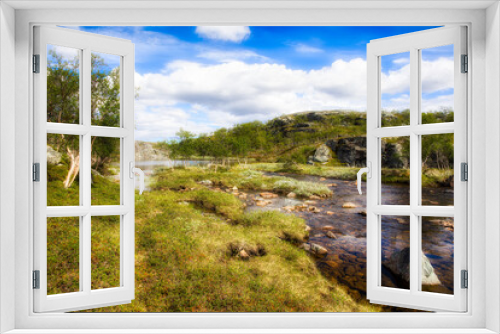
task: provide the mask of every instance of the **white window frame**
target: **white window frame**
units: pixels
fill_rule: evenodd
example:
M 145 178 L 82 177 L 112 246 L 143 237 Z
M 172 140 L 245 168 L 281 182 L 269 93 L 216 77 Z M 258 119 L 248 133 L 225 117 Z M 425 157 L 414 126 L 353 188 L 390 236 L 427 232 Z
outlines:
M 8 220 L 10 212 L 2 213 L 0 261 L 2 272 L 0 283 L 2 331 L 16 328 L 15 333 L 36 333 L 38 329 L 64 329 L 59 332 L 70 333 L 82 328 L 97 333 L 126 328 L 128 333 L 143 332 L 147 329 L 189 328 L 194 329 L 232 329 L 254 328 L 256 332 L 303 328 L 293 332 L 337 332 L 350 328 L 349 332 L 416 333 L 410 328 L 419 328 L 421 332 L 457 333 L 461 327 L 463 333 L 491 333 L 500 331 L 499 312 L 499 256 L 500 178 L 497 171 L 500 160 L 499 146 L 500 72 L 500 13 L 497 2 L 440 2 L 398 1 L 398 9 L 389 9 L 394 5 L 383 1 L 371 1 L 368 10 L 366 2 L 331 1 L 332 3 L 299 1 L 289 3 L 274 1 L 243 5 L 208 1 L 203 4 L 184 4 L 164 2 L 163 6 L 171 8 L 102 10 L 94 7 L 113 6 L 112 2 L 81 1 L 76 4 L 65 2 L 26 2 L 8 1 L 0 5 L 0 42 L 2 46 L 0 65 L 2 72 L 0 91 L 2 97 L 0 115 L 5 122 L 0 125 L 0 137 L 6 124 L 15 127 L 15 148 L 2 137 L 0 157 L 15 158 L 15 226 Z M 31 285 L 32 205 L 32 184 L 30 180 L 32 148 L 32 86 L 30 70 L 33 25 L 40 24 L 83 25 L 402 25 L 435 25 L 464 24 L 468 26 L 470 65 L 468 101 L 468 131 L 472 134 L 468 143 L 470 157 L 469 218 L 469 267 L 468 313 L 405 314 L 342 314 L 55 314 L 34 314 Z M 0 209 L 6 210 L 8 191 L 2 185 L 12 184 L 5 173 L 13 170 L 13 165 L 0 159 Z M 12 41 L 6 40 L 13 28 L 15 32 L 15 75 L 9 67 L 14 65 L 12 58 Z M 15 26 L 12 20 L 12 10 L 8 5 L 32 8 L 15 12 Z M 498 257 L 485 266 L 486 249 Z M 144 1 L 143 5 L 135 3 L 134 8 L 163 5 Z M 15 81 L 15 100 L 6 95 Z M 75 7 L 56 10 L 39 10 L 45 6 L 60 7 Z M 15 105 L 15 118 L 10 115 L 5 109 Z M 15 292 L 6 284 L 15 282 Z M 485 183 L 487 171 L 494 173 Z M 143 330 L 130 330 L 139 327 Z

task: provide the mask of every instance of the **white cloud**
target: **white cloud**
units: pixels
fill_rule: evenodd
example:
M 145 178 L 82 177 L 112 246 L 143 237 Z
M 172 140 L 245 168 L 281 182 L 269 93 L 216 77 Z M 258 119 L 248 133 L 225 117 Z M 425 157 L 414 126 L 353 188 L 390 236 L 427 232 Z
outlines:
M 196 33 L 201 36 L 205 38 L 217 40 L 228 41 L 232 42 L 239 43 L 250 36 L 251 32 L 248 26 L 197 26 L 196 29 Z
M 212 60 L 219 62 L 229 62 L 243 60 L 252 59 L 257 61 L 261 61 L 261 62 L 270 60 L 269 58 L 258 54 L 256 52 L 249 50 L 230 50 L 226 51 L 218 50 L 208 50 L 204 51 L 197 55 L 197 57 Z
M 338 60 L 326 67 L 315 70 L 296 70 L 280 64 L 260 63 L 249 64 L 237 61 L 208 65 L 195 62 L 177 61 L 168 64 L 161 73 L 136 74 L 136 85 L 141 87 L 139 99 L 136 104 L 138 138 L 145 140 L 154 140 L 173 137 L 180 127 L 196 133 L 210 132 L 217 128 L 230 126 L 239 123 L 257 120 L 266 121 L 280 115 L 309 110 L 324 110 L 341 109 L 366 111 L 366 61 L 360 58 L 347 61 Z M 382 79 L 389 88 L 386 93 L 391 95 L 384 102 L 384 107 L 391 110 L 401 110 L 409 107 L 409 95 L 407 91 L 409 84 L 409 76 L 405 67 L 383 75 Z M 436 64 L 426 64 L 421 74 L 429 84 L 424 85 L 424 89 L 441 90 L 453 87 L 453 81 L 445 76 L 449 67 L 445 60 L 436 60 Z M 432 111 L 453 106 L 453 95 L 442 95 L 423 100 L 423 111 Z
M 438 58 L 437 60 L 431 61 L 422 61 L 421 77 L 423 93 L 428 93 L 440 91 L 452 88 L 454 87 L 454 73 L 453 69 L 454 63 L 453 58 Z M 391 70 L 386 73 L 382 73 L 381 80 L 382 86 L 381 86 L 383 94 L 392 94 L 409 93 L 410 87 L 410 64 L 407 64 L 396 70 Z
M 298 44 L 296 45 L 295 46 L 295 51 L 301 53 L 320 53 L 324 51 L 322 49 L 310 46 L 303 44 Z
M 395 64 L 408 64 L 410 61 L 410 59 L 408 58 L 398 58 L 391 61 Z

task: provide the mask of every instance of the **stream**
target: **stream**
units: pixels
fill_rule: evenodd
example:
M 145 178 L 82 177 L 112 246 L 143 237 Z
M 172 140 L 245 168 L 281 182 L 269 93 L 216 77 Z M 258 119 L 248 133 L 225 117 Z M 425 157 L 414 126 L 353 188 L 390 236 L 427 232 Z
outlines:
M 315 205 L 322 212 L 295 212 L 291 213 L 303 218 L 311 229 L 309 243 L 314 243 L 328 249 L 327 255 L 315 259 L 317 266 L 325 276 L 348 286 L 354 294 L 360 293 L 363 297 L 366 293 L 366 197 L 358 194 L 355 182 L 324 178 L 318 176 L 285 174 L 298 180 L 327 184 L 334 193 L 332 197 L 316 201 Z M 422 248 L 442 284 L 434 287 L 423 286 L 421 290 L 453 294 L 453 221 L 449 218 L 422 217 Z M 393 252 L 409 246 L 409 218 L 400 216 L 382 216 L 382 263 L 387 262 Z M 399 185 L 383 185 L 383 196 L 386 204 L 399 205 L 408 204 L 409 198 L 408 187 Z M 435 205 L 453 205 L 453 193 L 451 188 L 423 188 L 423 198 L 430 201 Z M 254 202 L 247 202 L 247 210 L 281 210 L 284 206 L 299 205 L 304 201 L 289 199 L 281 195 L 277 198 L 270 199 L 271 203 L 267 206 L 263 207 L 256 206 Z M 383 286 L 403 288 L 408 288 L 383 265 L 381 281 Z M 329 229 L 338 237 L 334 240 L 325 235 Z M 356 208 L 343 208 L 343 204 L 349 202 L 355 204 Z M 366 193 L 366 183 L 362 184 L 363 193 Z M 278 175 L 270 172 L 266 175 Z

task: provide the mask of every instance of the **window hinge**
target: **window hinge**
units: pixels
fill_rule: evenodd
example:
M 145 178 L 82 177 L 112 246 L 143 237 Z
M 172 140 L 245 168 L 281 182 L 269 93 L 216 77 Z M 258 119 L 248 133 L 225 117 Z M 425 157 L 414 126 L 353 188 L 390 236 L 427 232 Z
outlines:
M 461 181 L 468 181 L 468 164 L 466 163 L 461 163 Z
M 461 73 L 468 73 L 468 55 L 462 54 L 461 57 Z
M 467 289 L 468 287 L 468 271 L 466 270 L 461 270 L 461 288 L 463 289 Z
M 34 163 L 33 166 L 33 181 L 35 182 L 39 182 L 40 180 L 40 164 L 38 163 Z
M 40 289 L 40 271 L 38 270 L 34 270 L 33 273 L 33 286 L 32 284 L 33 289 Z
M 40 73 L 40 55 L 36 54 L 34 54 L 33 57 L 33 73 Z

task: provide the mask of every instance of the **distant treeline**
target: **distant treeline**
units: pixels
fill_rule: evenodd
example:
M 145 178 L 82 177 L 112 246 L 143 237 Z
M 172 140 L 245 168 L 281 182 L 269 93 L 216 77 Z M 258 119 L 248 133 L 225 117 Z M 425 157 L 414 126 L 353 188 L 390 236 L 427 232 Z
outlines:
M 212 133 L 197 135 L 185 129 L 180 129 L 176 134 L 179 139 L 161 142 L 157 145 L 169 151 L 171 157 L 176 158 L 209 157 L 218 159 L 227 157 L 244 158 L 254 158 L 258 160 L 275 161 L 283 161 L 282 155 L 293 156 L 289 152 L 295 151 L 304 151 L 304 154 L 309 154 L 311 145 L 317 145 L 331 139 L 362 136 L 366 136 L 366 113 L 350 111 L 329 111 L 325 112 L 307 112 L 279 117 L 265 123 L 257 121 L 239 124 L 231 128 L 222 128 Z M 425 143 L 423 150 L 423 160 L 436 160 L 431 156 L 437 152 L 440 156 L 438 160 L 447 165 L 446 161 L 453 161 L 453 135 L 446 135 L 426 136 L 422 139 Z M 394 126 L 409 125 L 409 109 L 399 112 L 383 112 L 382 119 L 382 126 Z M 444 111 L 422 113 L 422 124 L 453 122 L 453 111 L 443 110 Z M 401 137 L 400 142 L 404 147 L 406 139 Z M 300 149 L 308 147 L 308 152 Z

